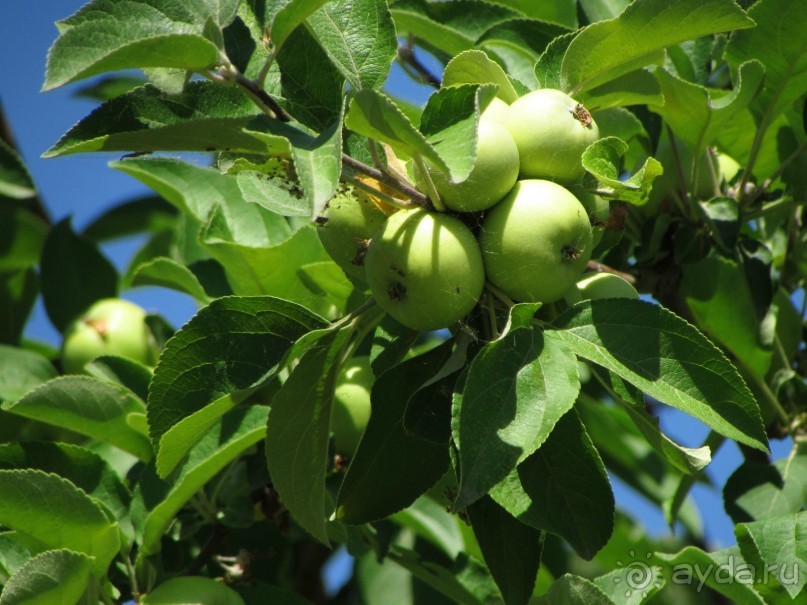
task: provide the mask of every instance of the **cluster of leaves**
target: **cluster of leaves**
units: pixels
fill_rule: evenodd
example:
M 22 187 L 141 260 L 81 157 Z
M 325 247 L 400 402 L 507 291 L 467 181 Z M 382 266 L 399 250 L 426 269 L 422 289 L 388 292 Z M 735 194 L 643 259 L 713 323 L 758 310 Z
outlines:
M 758 571 L 802 561 L 805 487 L 801 421 L 805 410 L 803 318 L 791 302 L 807 276 L 802 215 L 805 194 L 806 14 L 797 0 L 758 0 L 744 11 L 732 0 L 487 1 L 353 0 L 261 2 L 257 0 L 95 0 L 63 22 L 49 56 L 45 90 L 120 69 L 140 68 L 148 79 L 111 77 L 83 90 L 103 103 L 46 152 L 46 156 L 99 151 L 136 152 L 111 166 L 145 183 L 159 195 L 115 207 L 77 235 L 67 220 L 50 227 L 30 177 L 13 149 L 0 145 L 0 230 L 5 244 L 0 261 L 2 441 L 0 454 L 0 605 L 58 598 L 63 604 L 133 598 L 182 573 L 225 577 L 236 603 L 327 601 L 316 578 L 332 544 L 344 544 L 357 561 L 354 578 L 331 602 L 389 603 L 393 593 L 404 603 L 579 603 L 702 602 L 705 596 L 674 581 L 679 566 L 753 565 Z M 640 288 L 664 304 L 630 300 L 585 301 L 570 307 L 492 302 L 451 331 L 425 337 L 388 321 L 322 250 L 312 221 L 344 181 L 375 178 L 380 196 L 423 198 L 391 175 L 377 144 L 387 144 L 399 157 L 427 161 L 461 182 L 473 167 L 479 113 L 493 93 L 508 102 L 538 86 L 563 89 L 591 110 L 604 136 L 584 154 L 583 165 L 615 203 L 596 261 L 633 277 Z M 165 348 L 155 369 L 119 357 L 98 358 L 84 376 L 59 376 L 58 352 L 21 338 L 27 317 L 38 295 L 59 331 L 93 302 L 142 284 L 175 289 L 197 299 L 202 310 L 177 332 L 154 316 L 150 322 Z M 369 354 L 375 376 L 372 417 L 353 460 L 334 463 L 328 431 L 334 385 L 341 366 L 354 354 Z M 742 445 L 748 459 L 724 486 L 726 509 L 737 526 L 738 547 L 707 553 L 689 491 L 726 437 Z M 699 165 L 677 161 L 677 191 L 657 204 L 648 203 L 652 183 L 663 168 L 651 155 L 663 129 L 696 157 L 714 146 L 743 166 L 737 176 L 713 177 L 714 196 L 695 196 Z M 606 469 L 684 524 L 685 538 L 665 547 L 637 538 L 635 523 L 617 511 Z M 420 109 L 380 91 L 396 58 L 417 77 L 426 75 L 411 45 L 426 49 L 445 65 L 441 85 Z M 772 576 L 743 581 L 708 577 L 707 586 L 740 603 L 787 602 L 801 597 L 807 574 L 794 583 Z M 712 429 L 702 448 L 682 447 L 664 435 L 650 409 L 672 405 Z M 149 236 L 121 276 L 99 250 L 98 243 L 136 232 Z M 640 589 L 630 584 L 629 553 L 661 550 Z M 794 436 L 794 450 L 786 462 L 767 462 L 767 437 Z M 153 152 L 200 152 L 213 160 L 208 167 Z

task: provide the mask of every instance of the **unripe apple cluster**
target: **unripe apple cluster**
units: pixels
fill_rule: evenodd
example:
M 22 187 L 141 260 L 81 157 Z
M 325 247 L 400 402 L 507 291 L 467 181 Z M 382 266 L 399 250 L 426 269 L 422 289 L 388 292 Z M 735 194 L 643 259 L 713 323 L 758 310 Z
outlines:
M 396 210 L 364 194 L 344 193 L 333 199 L 318 222 L 320 237 L 326 250 L 355 284 L 365 280 L 378 305 L 402 324 L 416 330 L 434 330 L 447 327 L 467 316 L 478 302 L 487 281 L 504 296 L 518 302 L 552 303 L 561 299 L 574 286 L 590 259 L 598 230 L 591 228 L 607 219 L 608 203 L 592 195 L 579 199 L 566 186 L 579 186 L 585 173 L 581 160 L 584 150 L 599 138 L 597 126 L 587 109 L 559 90 L 541 89 L 522 96 L 510 106 L 496 98 L 480 116 L 475 162 L 466 180 L 456 183 L 449 174 L 424 162 L 409 171 L 419 189 L 427 195 L 435 190 L 440 199 L 431 201 L 445 213 L 419 208 Z

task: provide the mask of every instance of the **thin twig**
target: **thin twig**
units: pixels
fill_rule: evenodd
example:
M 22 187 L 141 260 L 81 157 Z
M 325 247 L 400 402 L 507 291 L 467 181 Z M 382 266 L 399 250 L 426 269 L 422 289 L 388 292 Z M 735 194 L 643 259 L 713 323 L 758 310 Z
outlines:
M 414 47 L 410 38 L 406 44 L 399 45 L 398 50 L 398 57 L 400 61 L 412 67 L 418 76 L 419 83 L 431 85 L 435 88 L 440 88 L 441 84 L 441 79 L 434 75 L 419 59 L 415 54 Z
M 184 570 L 184 575 L 195 575 L 204 567 L 229 534 L 231 530 L 226 526 L 220 523 L 215 523 L 211 534 L 194 561 Z
M 796 158 L 807 150 L 807 141 L 805 141 L 789 156 L 781 164 L 770 176 L 769 178 L 764 181 L 761 187 L 756 188 L 752 195 L 748 199 L 746 203 L 749 206 L 755 202 L 758 197 L 770 187 L 784 172 L 788 167 Z
M 418 204 L 422 206 L 428 204 L 428 199 L 425 195 L 413 188 L 398 181 L 392 177 L 377 169 L 367 165 L 343 153 L 342 160 L 343 164 L 376 180 L 404 194 Z
M 618 270 L 606 265 L 593 260 L 589 260 L 586 267 L 588 271 L 609 273 L 620 277 L 634 286 L 637 284 L 637 280 L 635 276 Z
M 418 207 L 416 204 L 404 201 L 389 195 L 350 175 L 343 174 L 343 178 L 358 188 L 374 196 L 385 203 L 401 209 L 410 209 Z

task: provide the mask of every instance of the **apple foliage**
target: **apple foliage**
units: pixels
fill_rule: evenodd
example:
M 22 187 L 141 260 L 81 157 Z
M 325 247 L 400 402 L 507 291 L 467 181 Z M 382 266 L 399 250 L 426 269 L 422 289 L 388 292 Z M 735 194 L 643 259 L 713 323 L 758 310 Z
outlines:
M 79 234 L 68 220 L 52 225 L 31 178 L 10 140 L 0 143 L 0 603 L 162 603 L 180 597 L 213 603 L 590 604 L 803 602 L 807 573 L 769 576 L 768 569 L 807 562 L 805 547 L 805 322 L 807 158 L 807 14 L 800 0 L 447 0 L 129 0 L 94 0 L 62 22 L 48 57 L 44 91 L 82 81 L 99 106 L 44 153 L 46 157 L 113 151 L 123 156 L 109 165 L 153 188 L 155 195 L 112 208 Z M 484 220 L 502 209 L 447 213 L 427 175 L 437 174 L 443 188 L 475 181 L 481 114 L 490 106 L 490 120 L 516 121 L 549 158 L 559 149 L 574 161 L 563 184 L 598 210 L 589 216 L 597 237 L 587 271 L 621 275 L 626 298 L 586 293 L 592 277 L 556 303 L 515 302 L 463 261 L 449 260 L 479 281 L 445 330 L 419 332 L 394 320 L 432 330 L 433 292 L 404 313 L 372 299 L 356 266 L 382 244 L 334 230 L 333 242 L 317 233 L 331 199 L 361 195 L 379 224 L 395 225 L 405 213 L 425 217 L 434 251 L 468 254 Z M 199 313 L 177 330 L 155 313 L 145 318 L 160 360 L 102 354 L 79 375 L 66 373 L 56 348 L 24 338 L 26 320 L 38 298 L 62 335 L 96 302 L 146 284 L 176 290 L 198 301 Z M 746 459 L 721 488 L 738 546 L 711 549 L 690 492 L 717 451 L 731 439 Z M 353 359 L 369 359 L 371 414 L 350 458 L 336 450 L 331 425 L 336 391 Z M 595 137 L 563 139 L 563 114 L 547 123 L 509 115 L 506 106 L 551 88 L 574 102 L 574 124 L 597 123 Z M 650 539 L 613 494 L 614 477 L 657 507 L 679 531 L 667 541 Z M 704 442 L 679 444 L 664 433 L 657 417 L 668 407 L 689 415 L 708 428 Z M 424 107 L 412 105 L 384 85 L 395 62 L 410 76 L 434 88 Z M 322 566 L 339 546 L 355 558 L 352 575 L 336 595 L 323 591 Z M 99 245 L 135 233 L 145 241 L 120 275 Z M 682 582 L 680 569 L 721 565 L 731 561 L 731 581 Z M 523 277 L 518 245 L 495 258 L 504 275 Z M 769 440 L 790 438 L 793 446 L 788 460 L 770 460 Z M 447 240 L 449 223 L 466 233 L 461 244 Z M 417 288 L 451 281 L 425 273 Z M 421 60 L 428 51 L 443 71 L 431 73 Z M 451 288 L 439 286 L 448 307 L 457 302 Z M 414 252 L 397 242 L 396 260 Z M 648 575 L 637 586 L 639 562 Z

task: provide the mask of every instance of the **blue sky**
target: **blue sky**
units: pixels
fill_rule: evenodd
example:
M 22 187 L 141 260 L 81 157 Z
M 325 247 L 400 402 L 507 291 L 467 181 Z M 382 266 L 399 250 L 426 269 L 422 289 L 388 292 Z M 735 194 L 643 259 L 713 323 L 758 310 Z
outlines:
M 54 221 L 72 215 L 74 227 L 81 229 L 106 208 L 149 191 L 128 176 L 107 168 L 106 163 L 119 158 L 119 154 L 80 155 L 46 160 L 40 158 L 41 154 L 75 123 L 93 109 L 95 103 L 74 96 L 75 86 L 40 94 L 47 50 L 57 34 L 54 21 L 72 14 L 85 3 L 81 0 L 43 0 L 33 3 L 12 0 L 3 3 L 0 13 L 0 55 L 5 58 L 3 78 L 0 82 L 0 96 L 20 150 L 29 167 Z M 196 311 L 195 303 L 188 296 L 162 289 L 144 288 L 125 293 L 125 297 L 162 314 L 178 328 Z M 717 548 L 734 543 L 732 526 L 724 512 L 720 494 L 704 487 L 697 487 L 695 496 L 704 516 L 707 540 Z M 660 511 L 617 482 L 615 488 L 618 506 L 636 514 L 653 536 L 663 535 L 668 531 Z M 672 437 L 684 445 L 699 446 L 707 431 L 702 425 L 675 411 L 663 413 L 662 425 Z M 736 444 L 728 443 L 717 455 L 707 471 L 719 486 L 742 461 Z M 59 346 L 59 338 L 39 304 L 27 329 L 27 336 Z M 416 86 L 396 68 L 388 86 L 402 96 L 419 103 L 429 92 Z M 142 240 L 135 238 L 105 246 L 104 250 L 119 268 L 123 268 Z M 789 443 L 772 443 L 775 457 L 787 455 Z

